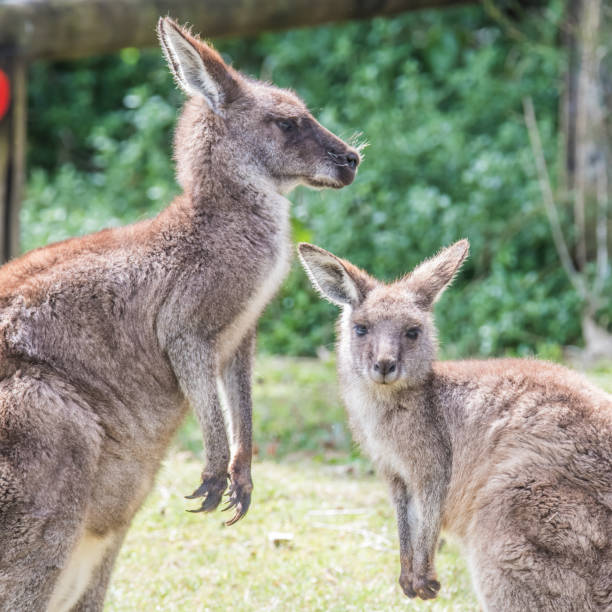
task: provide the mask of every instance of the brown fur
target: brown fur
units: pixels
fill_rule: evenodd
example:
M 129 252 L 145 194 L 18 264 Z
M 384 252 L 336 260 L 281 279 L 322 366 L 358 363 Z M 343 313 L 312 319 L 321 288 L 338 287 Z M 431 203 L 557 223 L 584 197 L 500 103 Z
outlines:
M 338 328 L 338 367 L 342 390 L 353 432 L 390 486 L 397 513 L 400 548 L 400 584 L 406 595 L 426 599 L 435 597 L 440 587 L 435 574 L 434 553 L 441 528 L 458 536 L 470 567 L 476 593 L 484 611 L 552 611 L 612 610 L 612 397 L 589 383 L 584 377 L 560 366 L 535 360 L 435 362 L 436 333 L 431 314 L 433 303 L 453 277 L 467 253 L 468 243 L 462 240 L 416 268 L 409 276 L 385 286 L 345 261 L 313 245 L 300 245 L 300 257 L 315 286 L 330 300 L 344 307 Z
M 202 484 L 193 495 L 204 498 L 201 510 L 216 509 L 230 479 L 229 505 L 235 507 L 234 522 L 246 512 L 250 500 L 251 420 L 250 372 L 257 318 L 287 272 L 290 251 L 289 202 L 281 195 L 297 184 L 338 187 L 352 182 L 359 155 L 317 123 L 293 93 L 247 79 L 223 63 L 218 54 L 166 18 L 158 25 L 162 44 L 180 86 L 190 94 L 177 127 L 175 147 L 178 178 L 185 192 L 155 219 L 55 244 L 30 253 L 0 268 L 0 609 L 12 612 L 36 610 L 101 610 L 111 568 L 131 519 L 149 491 L 171 437 L 191 404 L 201 422 L 207 457 Z

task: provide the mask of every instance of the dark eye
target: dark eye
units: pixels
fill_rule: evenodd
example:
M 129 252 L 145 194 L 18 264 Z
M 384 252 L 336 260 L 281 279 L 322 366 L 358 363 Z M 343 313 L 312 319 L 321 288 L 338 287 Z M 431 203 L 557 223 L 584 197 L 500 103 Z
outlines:
M 419 336 L 421 330 L 417 327 L 413 327 L 406 330 L 406 334 L 405 334 L 409 339 L 414 340 Z
M 367 327 L 363 325 L 354 325 L 355 332 L 357 336 L 363 336 L 367 334 Z
M 290 132 L 298 128 L 295 120 L 291 119 L 283 119 L 276 121 L 277 126 L 284 132 Z

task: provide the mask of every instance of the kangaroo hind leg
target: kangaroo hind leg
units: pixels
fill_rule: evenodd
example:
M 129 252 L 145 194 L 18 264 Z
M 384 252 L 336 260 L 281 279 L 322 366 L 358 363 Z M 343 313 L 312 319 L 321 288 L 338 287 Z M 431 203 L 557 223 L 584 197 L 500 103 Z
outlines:
M 37 367 L 25 372 L 18 372 L 0 382 L 0 526 L 0 610 L 15 612 L 48 609 L 57 582 L 83 529 L 89 494 L 99 452 L 100 440 L 99 429 L 88 408 L 70 385 L 52 373 Z

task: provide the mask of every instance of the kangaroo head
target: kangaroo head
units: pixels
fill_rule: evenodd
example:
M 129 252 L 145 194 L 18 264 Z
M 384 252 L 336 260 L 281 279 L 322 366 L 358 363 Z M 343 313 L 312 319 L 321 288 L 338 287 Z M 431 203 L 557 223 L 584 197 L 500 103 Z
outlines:
M 179 86 L 189 97 L 178 125 L 175 141 L 175 152 L 179 181 L 185 190 L 191 190 L 200 176 L 207 173 L 207 165 L 226 169 L 238 178 L 247 177 L 252 183 L 262 182 L 285 194 L 300 183 L 317 188 L 329 187 L 340 188 L 353 182 L 360 159 L 358 151 L 350 147 L 318 123 L 301 100 L 293 92 L 248 78 L 226 64 L 216 51 L 166 17 L 158 22 L 159 39 L 170 68 Z
M 363 380 L 379 389 L 385 386 L 390 389 L 416 385 L 424 381 L 436 357 L 437 343 L 432 311 L 434 303 L 452 280 L 468 253 L 469 245 L 468 240 L 461 240 L 422 263 L 411 272 L 396 282 L 385 284 L 376 280 L 355 266 L 318 247 L 305 243 L 300 244 L 298 248 L 300 259 L 315 288 L 327 299 L 344 308 L 339 327 L 339 351 L 341 358 L 350 364 L 351 370 Z

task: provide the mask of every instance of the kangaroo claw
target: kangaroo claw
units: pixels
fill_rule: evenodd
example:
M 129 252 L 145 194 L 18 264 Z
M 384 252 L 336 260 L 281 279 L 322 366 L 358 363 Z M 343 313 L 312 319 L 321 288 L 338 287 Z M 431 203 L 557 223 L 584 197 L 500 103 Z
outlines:
M 230 526 L 234 524 L 246 514 L 250 506 L 252 485 L 244 486 L 232 483 L 228 492 L 228 504 L 223 508 L 223 512 L 235 507 L 235 512 L 232 518 L 224 523 L 226 526 Z
M 187 510 L 190 512 L 210 512 L 216 509 L 219 505 L 222 499 L 223 494 L 227 486 L 227 476 L 213 476 L 211 477 L 203 475 L 203 481 L 199 487 L 190 495 L 186 496 L 186 499 L 193 499 L 205 497 L 199 509 Z
M 424 600 L 432 599 L 436 597 L 440 588 L 440 582 L 432 576 L 428 577 L 427 575 L 419 576 L 415 576 L 411 570 L 402 568 L 400 576 L 399 583 L 405 595 L 410 598 L 418 597 Z
M 418 597 L 424 600 L 431 599 L 436 597 L 440 588 L 440 582 L 434 579 L 422 578 L 418 578 L 413 582 L 413 587 Z

